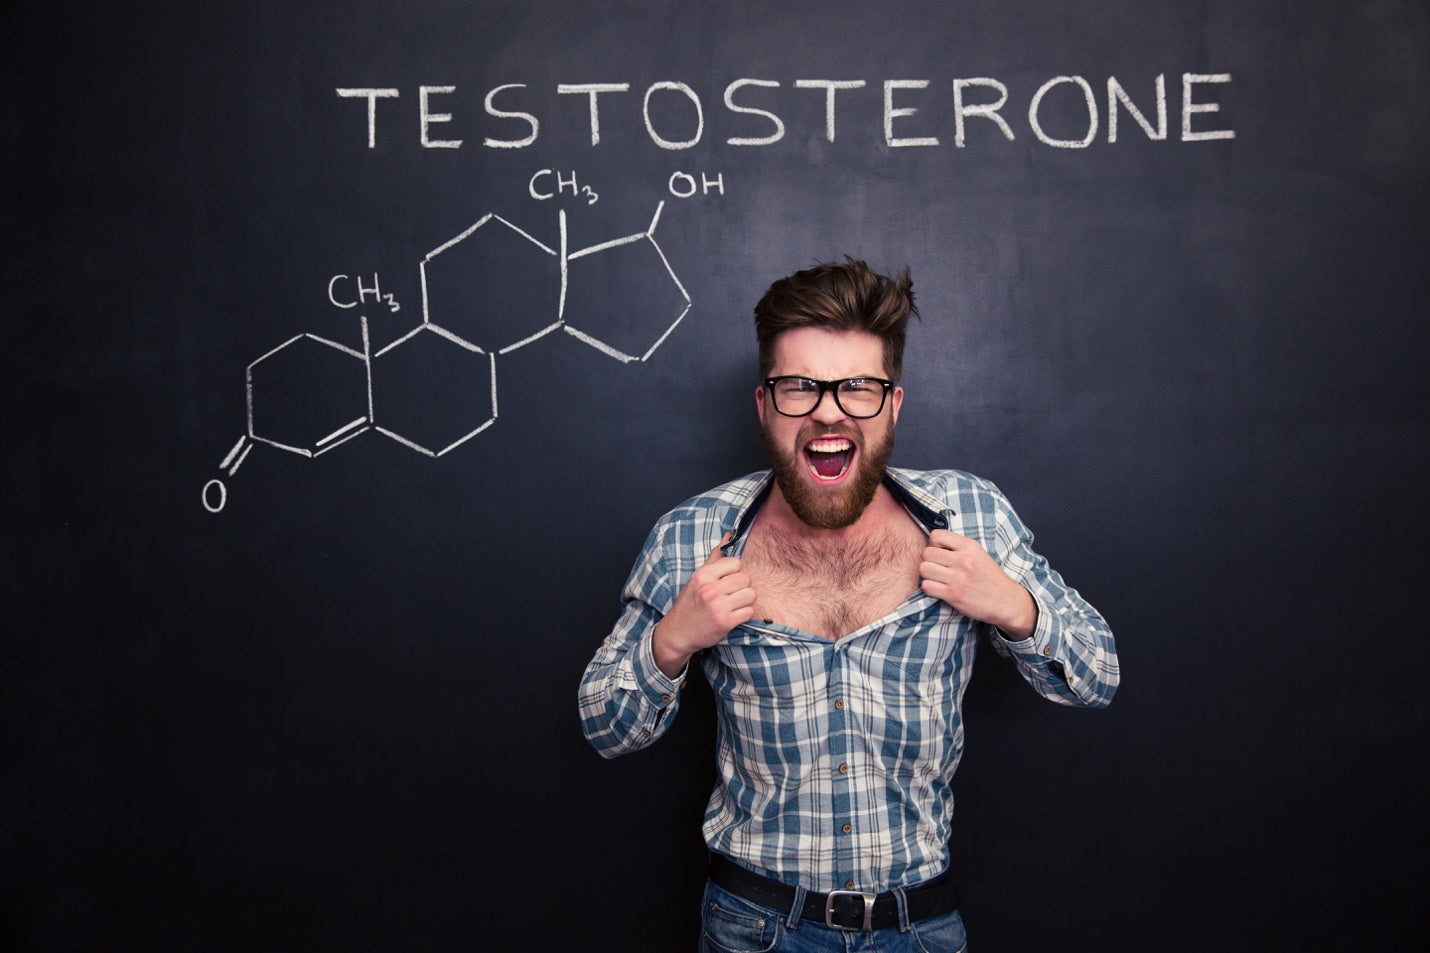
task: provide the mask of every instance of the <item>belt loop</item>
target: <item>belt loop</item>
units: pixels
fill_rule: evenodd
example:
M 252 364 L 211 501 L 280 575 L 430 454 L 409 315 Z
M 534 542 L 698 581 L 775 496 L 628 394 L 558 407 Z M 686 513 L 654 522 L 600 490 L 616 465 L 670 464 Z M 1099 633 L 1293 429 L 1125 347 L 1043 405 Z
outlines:
M 891 889 L 896 902 L 898 917 L 898 924 L 900 932 L 909 932 L 911 923 L 908 910 L 907 897 L 903 887 L 897 886 Z
M 801 919 L 807 892 L 803 886 L 795 885 L 794 894 L 790 909 L 786 915 L 787 928 L 792 931 L 796 929 Z

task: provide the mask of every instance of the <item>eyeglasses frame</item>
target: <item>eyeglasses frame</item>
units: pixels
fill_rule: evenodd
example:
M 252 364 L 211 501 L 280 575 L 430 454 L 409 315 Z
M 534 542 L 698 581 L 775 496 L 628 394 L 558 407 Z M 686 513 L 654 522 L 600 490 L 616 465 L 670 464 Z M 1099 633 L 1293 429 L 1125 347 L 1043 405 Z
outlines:
M 831 394 L 837 408 L 847 416 L 853 419 L 870 419 L 879 416 L 887 402 L 890 391 L 895 387 L 897 382 L 886 379 L 862 375 L 834 380 L 819 380 L 803 375 L 779 375 L 764 379 L 763 385 L 771 394 L 771 404 L 775 411 L 785 417 L 800 418 L 808 416 L 818 409 L 826 392 Z M 852 381 L 865 381 L 879 384 L 882 388 L 880 404 L 874 413 L 866 415 L 852 413 L 845 408 L 839 398 L 839 386 Z M 818 393 L 814 402 L 806 412 L 798 414 L 787 413 L 779 408 L 774 388 L 777 383 L 784 380 L 801 380 L 810 381 L 818 387 Z

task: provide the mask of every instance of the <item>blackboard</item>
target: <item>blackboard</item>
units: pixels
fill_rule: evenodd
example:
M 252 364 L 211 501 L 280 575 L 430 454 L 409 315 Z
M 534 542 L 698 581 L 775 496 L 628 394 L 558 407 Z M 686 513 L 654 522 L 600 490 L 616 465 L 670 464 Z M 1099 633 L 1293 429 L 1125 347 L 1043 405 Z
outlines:
M 753 303 L 771 280 L 850 253 L 884 270 L 910 266 L 924 319 L 911 330 L 896 465 L 965 468 L 1001 485 L 1052 561 L 1113 623 L 1125 682 L 1108 712 L 1073 712 L 1041 702 L 994 657 L 981 658 L 969 697 L 952 855 L 977 950 L 1417 949 L 1426 931 L 1426 707 L 1417 616 L 1427 567 L 1426 224 L 1430 217 L 1430 15 L 1422 2 L 934 2 L 297 3 L 69 5 L 6 15 L 4 418 L 4 758 L 0 784 L 0 927 L 11 950 L 557 949 L 548 930 L 581 934 L 583 949 L 692 950 L 704 861 L 698 826 L 711 781 L 711 702 L 694 685 L 672 735 L 643 754 L 603 763 L 579 736 L 575 684 L 618 611 L 617 592 L 653 519 L 686 496 L 763 465 L 754 424 Z

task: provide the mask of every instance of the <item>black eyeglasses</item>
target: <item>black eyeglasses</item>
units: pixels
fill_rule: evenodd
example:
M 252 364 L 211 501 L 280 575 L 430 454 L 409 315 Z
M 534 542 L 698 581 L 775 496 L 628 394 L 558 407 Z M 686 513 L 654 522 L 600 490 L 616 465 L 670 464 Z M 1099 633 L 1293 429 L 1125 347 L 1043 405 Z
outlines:
M 771 395 L 775 410 L 784 416 L 801 417 L 811 414 L 819 405 L 826 391 L 832 392 L 837 407 L 848 417 L 862 419 L 875 417 L 882 411 L 888 392 L 895 386 L 893 381 L 871 377 L 858 377 L 827 381 L 787 375 L 768 378 L 763 382 Z

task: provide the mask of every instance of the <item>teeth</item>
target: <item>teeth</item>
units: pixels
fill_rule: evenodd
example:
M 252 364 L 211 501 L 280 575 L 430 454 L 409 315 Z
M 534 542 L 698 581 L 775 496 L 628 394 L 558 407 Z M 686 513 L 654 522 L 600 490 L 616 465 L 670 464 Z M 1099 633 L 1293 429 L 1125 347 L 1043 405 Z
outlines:
M 852 444 L 849 440 L 842 438 L 826 438 L 813 441 L 808 445 L 808 449 L 815 452 L 828 453 L 842 452 L 851 448 Z

